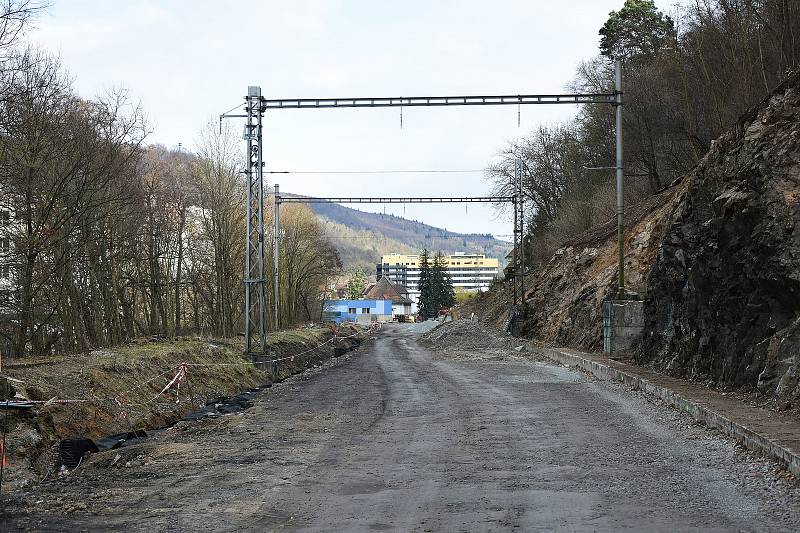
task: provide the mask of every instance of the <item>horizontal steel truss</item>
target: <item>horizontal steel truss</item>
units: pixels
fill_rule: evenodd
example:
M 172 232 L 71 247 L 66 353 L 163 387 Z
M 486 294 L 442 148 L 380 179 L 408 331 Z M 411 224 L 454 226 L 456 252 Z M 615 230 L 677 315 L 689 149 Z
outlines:
M 352 107 L 396 107 L 470 105 L 502 105 L 525 104 L 560 104 L 615 103 L 615 94 L 596 94 L 524 95 L 474 96 L 416 97 L 350 98 L 261 99 L 262 104 L 266 109 L 301 108 Z
M 376 203 L 380 204 L 401 203 L 406 204 L 421 203 L 425 204 L 436 203 L 508 203 L 514 201 L 514 196 L 468 197 L 338 197 L 340 198 L 294 197 L 278 196 L 276 200 L 280 203 L 344 203 L 357 204 Z
M 419 107 L 481 105 L 519 105 L 542 104 L 616 104 L 617 95 L 613 93 L 573 93 L 569 94 L 503 95 L 447 96 L 397 97 L 322 98 L 267 99 L 260 97 L 260 111 L 264 111 L 272 109 L 334 108 Z M 248 115 L 232 114 L 226 113 L 219 118 L 238 117 L 245 117 Z

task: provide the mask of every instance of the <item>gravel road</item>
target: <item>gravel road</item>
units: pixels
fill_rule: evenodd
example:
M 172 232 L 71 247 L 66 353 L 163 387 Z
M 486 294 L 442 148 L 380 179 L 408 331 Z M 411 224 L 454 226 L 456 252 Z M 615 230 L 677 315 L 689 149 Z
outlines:
M 529 359 L 510 349 L 501 357 L 450 357 L 418 346 L 409 326 L 393 324 L 353 353 L 265 391 L 250 410 L 214 420 L 181 424 L 142 444 L 94 456 L 71 475 L 34 487 L 13 501 L 4 525 L 11 530 L 240 531 L 302 530 L 307 531 L 559 531 L 800 531 L 800 498 L 796 484 L 767 462 L 739 452 L 731 443 L 696 425 L 677 412 L 649 403 L 637 394 L 560 367 Z

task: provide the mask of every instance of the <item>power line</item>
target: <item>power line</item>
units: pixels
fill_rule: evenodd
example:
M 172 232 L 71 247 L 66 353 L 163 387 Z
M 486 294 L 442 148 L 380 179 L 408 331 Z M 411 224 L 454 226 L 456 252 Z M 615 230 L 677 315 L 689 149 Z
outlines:
M 286 170 L 280 171 L 266 171 L 267 174 L 401 174 L 424 173 L 481 173 L 486 172 L 486 169 L 467 169 L 463 170 L 371 170 L 349 171 L 343 171 L 339 170 L 335 171 L 290 171 Z

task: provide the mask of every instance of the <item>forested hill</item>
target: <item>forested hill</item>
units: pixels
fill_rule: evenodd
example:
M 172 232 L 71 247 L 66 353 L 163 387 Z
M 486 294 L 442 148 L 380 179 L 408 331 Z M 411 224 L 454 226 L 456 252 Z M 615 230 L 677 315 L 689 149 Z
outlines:
M 309 204 L 322 221 L 331 240 L 335 243 L 345 267 L 362 266 L 371 271 L 381 255 L 393 252 L 402 253 L 415 253 L 426 247 L 431 250 L 440 250 L 445 253 L 459 252 L 482 253 L 501 260 L 510 249 L 510 244 L 495 238 L 488 234 L 462 234 L 393 215 L 365 212 L 354 209 L 338 204 L 321 204 Z

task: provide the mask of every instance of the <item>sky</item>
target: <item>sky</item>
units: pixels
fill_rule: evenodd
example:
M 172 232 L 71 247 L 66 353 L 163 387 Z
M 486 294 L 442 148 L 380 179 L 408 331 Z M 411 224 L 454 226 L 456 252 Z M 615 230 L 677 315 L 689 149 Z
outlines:
M 598 32 L 611 10 L 621 8 L 623 0 L 493 0 L 313 1 L 125 0 L 50 0 L 52 5 L 39 17 L 27 38 L 31 42 L 61 57 L 79 95 L 89 98 L 111 89 L 123 88 L 144 108 L 152 132 L 146 142 L 191 149 L 208 123 L 218 126 L 218 115 L 243 101 L 248 85 L 260 85 L 266 98 L 432 96 L 488 94 L 549 94 L 565 92 L 579 62 L 597 55 Z M 543 124 L 553 124 L 574 115 L 576 106 L 522 106 L 519 127 L 516 106 L 424 108 L 403 109 L 403 129 L 398 108 L 303 110 L 275 110 L 266 114 L 264 155 L 268 171 L 480 170 L 488 165 L 504 145 Z M 306 174 L 266 175 L 270 186 L 277 181 L 282 191 L 315 196 L 480 196 L 488 194 L 490 186 L 481 172 L 437 174 Z M 358 208 L 391 213 L 459 232 L 511 234 L 510 220 L 485 204 L 429 206 L 375 205 Z M 655 2 L 668 14 L 675 0 Z M 240 118 L 230 124 L 238 132 L 244 125 Z

